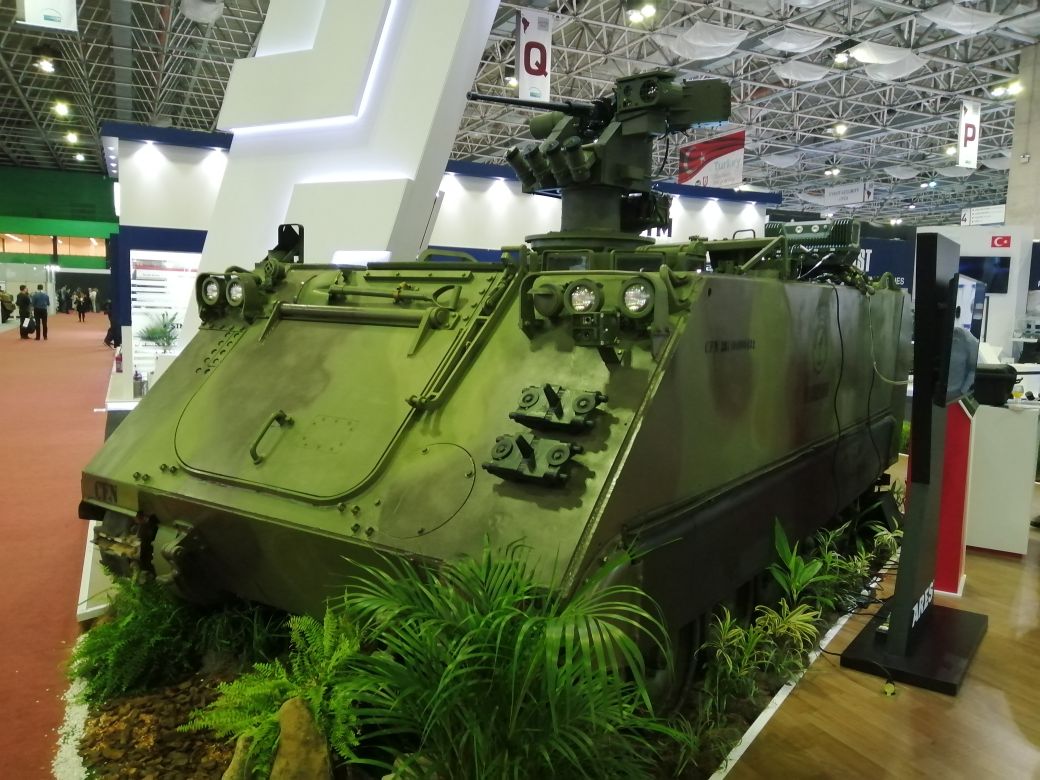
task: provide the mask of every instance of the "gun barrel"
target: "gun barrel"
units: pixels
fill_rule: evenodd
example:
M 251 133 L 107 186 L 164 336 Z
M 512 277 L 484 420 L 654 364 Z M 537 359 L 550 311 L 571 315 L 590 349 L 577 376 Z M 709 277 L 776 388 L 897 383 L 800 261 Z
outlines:
M 544 102 L 511 97 L 491 95 L 470 91 L 467 95 L 467 99 L 498 104 L 511 105 L 548 111 L 558 111 L 572 116 L 591 115 L 596 111 L 596 104 L 574 100 L 552 101 Z

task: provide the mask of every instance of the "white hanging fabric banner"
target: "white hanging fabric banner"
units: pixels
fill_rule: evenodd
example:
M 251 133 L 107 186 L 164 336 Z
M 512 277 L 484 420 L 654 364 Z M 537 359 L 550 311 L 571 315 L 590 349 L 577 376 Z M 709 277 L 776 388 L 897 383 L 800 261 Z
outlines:
M 896 179 L 905 180 L 911 179 L 919 175 L 920 171 L 914 167 L 906 165 L 893 165 L 883 169 L 886 174 Z
M 958 127 L 958 167 L 974 170 L 978 164 L 978 154 L 981 131 L 981 105 L 980 101 L 963 100 Z
M 790 168 L 797 164 L 799 157 L 794 154 L 787 155 L 779 154 L 771 154 L 760 157 L 762 161 L 771 166 L 785 169 Z
M 761 42 L 771 48 L 790 53 L 804 53 L 817 48 L 829 41 L 831 36 L 791 29 L 786 29 L 777 33 L 764 37 Z
M 731 7 L 738 10 L 742 10 L 763 15 L 775 14 L 779 12 L 779 0 L 730 0 Z
M 517 14 L 516 72 L 518 80 L 518 96 L 523 99 L 546 102 L 550 100 L 550 78 L 552 23 L 553 18 L 550 14 L 522 8 Z
M 921 13 L 921 17 L 944 29 L 950 30 L 962 35 L 973 35 L 991 27 L 1004 18 L 999 14 L 967 8 L 951 2 L 947 2 Z
M 813 205 L 824 206 L 828 205 L 826 197 L 822 194 L 817 195 L 806 192 L 799 192 L 794 195 L 805 202 Z
M 948 178 L 964 178 L 970 176 L 974 173 L 974 169 L 952 166 L 940 168 L 935 171 L 941 176 Z
M 831 72 L 831 68 L 799 61 L 794 60 L 773 65 L 771 70 L 781 78 L 792 81 L 801 82 L 812 82 L 819 81 Z
M 906 57 L 898 61 L 884 64 L 864 64 L 864 74 L 872 80 L 888 82 L 904 78 L 927 64 L 927 60 L 909 51 Z
M 690 28 L 678 36 L 659 35 L 656 40 L 678 55 L 690 60 L 708 60 L 726 56 L 734 52 L 748 35 L 747 31 L 718 26 L 698 21 Z
M 1032 0 L 1032 2 L 1016 4 L 1008 13 L 1008 17 L 1012 17 L 1020 16 L 1024 14 L 1035 14 L 1030 16 L 1026 16 L 1017 21 L 1010 22 L 1006 25 L 1009 29 L 1022 34 L 1034 36 L 1040 36 L 1040 13 L 1038 13 L 1038 4 L 1036 0 Z
M 848 50 L 848 54 L 858 62 L 866 64 L 889 64 L 896 63 L 914 53 L 909 49 L 870 42 L 864 42 Z
M 1011 162 L 1010 158 L 1001 156 L 1002 157 L 991 158 L 980 161 L 982 165 L 995 170 L 1008 170 L 1011 166 Z
M 795 7 L 806 9 L 810 9 L 823 4 L 824 3 L 829 2 L 829 0 L 788 0 L 788 5 Z

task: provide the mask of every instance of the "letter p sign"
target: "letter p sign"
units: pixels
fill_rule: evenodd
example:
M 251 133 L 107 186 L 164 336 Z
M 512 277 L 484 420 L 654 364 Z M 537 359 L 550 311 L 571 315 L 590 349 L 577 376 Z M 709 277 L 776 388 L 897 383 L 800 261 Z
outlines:
M 964 140 L 963 145 L 966 146 L 976 141 L 978 137 L 977 126 L 971 123 L 966 123 L 964 126 Z

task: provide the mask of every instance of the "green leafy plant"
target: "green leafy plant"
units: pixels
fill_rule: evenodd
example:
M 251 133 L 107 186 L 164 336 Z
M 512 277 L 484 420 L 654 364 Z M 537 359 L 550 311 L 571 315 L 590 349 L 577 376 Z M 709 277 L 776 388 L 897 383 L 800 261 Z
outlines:
M 899 445 L 898 449 L 899 453 L 904 454 L 909 453 L 909 449 L 911 434 L 911 426 L 910 422 L 904 420 L 901 427 Z
M 716 614 L 707 640 L 704 645 L 707 655 L 702 689 L 706 697 L 705 711 L 709 723 L 721 724 L 734 702 L 752 700 L 759 691 L 757 673 L 767 666 L 773 651 L 768 638 L 761 628 L 755 625 L 743 627 L 726 608 L 722 608 L 721 614 Z
M 798 553 L 798 543 L 791 545 L 781 525 L 777 519 L 774 531 L 774 542 L 779 561 L 769 565 L 768 569 L 781 588 L 790 603 L 794 606 L 806 601 L 819 609 L 834 607 L 834 598 L 827 590 L 836 578 L 824 570 L 824 563 L 820 558 L 806 560 Z
M 154 344 L 160 348 L 167 349 L 175 343 L 177 335 L 177 314 L 162 312 L 157 315 L 151 315 L 148 324 L 137 331 L 137 337 L 143 341 Z
M 108 614 L 86 633 L 74 648 L 68 668 L 69 677 L 84 681 L 83 701 L 95 705 L 113 698 L 176 682 L 199 669 L 206 654 L 217 653 L 239 664 L 251 664 L 254 660 L 274 657 L 283 647 L 283 616 L 267 608 L 243 602 L 229 605 L 225 609 L 205 610 L 180 599 L 153 580 L 116 577 Z
M 195 711 L 181 730 L 192 731 L 209 729 L 222 737 L 245 737 L 248 743 L 247 764 L 255 777 L 268 777 L 279 739 L 278 711 L 286 700 L 298 697 L 306 702 L 318 727 L 326 737 L 333 752 L 341 759 L 348 762 L 356 759 L 354 751 L 358 743 L 355 676 L 351 674 L 351 662 L 360 650 L 357 633 L 350 629 L 338 612 L 329 609 L 322 624 L 308 616 L 293 616 L 289 621 L 291 648 L 287 662 L 257 663 L 252 670 L 233 681 L 219 685 L 220 696 L 205 709 Z
M 819 633 L 817 622 L 820 618 L 820 612 L 806 604 L 799 604 L 792 608 L 785 599 L 782 599 L 777 609 L 761 605 L 757 607 L 755 625 L 780 648 L 801 655 L 812 649 L 818 639 Z
M 541 588 L 527 549 L 514 544 L 500 555 L 485 549 L 481 557 L 463 559 L 436 570 L 419 570 L 404 562 L 388 560 L 379 568 L 370 568 L 348 588 L 344 602 L 348 618 L 360 627 L 362 644 L 373 651 L 358 658 L 359 718 L 364 742 L 392 742 L 398 772 L 417 771 L 440 780 L 519 777 L 574 778 L 636 778 L 650 775 L 663 738 L 681 744 L 689 737 L 654 715 L 647 691 L 641 645 L 667 649 L 662 626 L 644 605 L 647 597 L 636 587 L 610 583 L 615 571 L 631 562 L 625 553 L 611 558 L 570 596 Z
M 875 560 L 884 561 L 889 559 L 900 546 L 903 533 L 898 527 L 890 528 L 881 523 L 872 523 L 868 527 L 873 533 L 873 556 Z
M 95 704 L 123 695 L 176 681 L 195 669 L 199 658 L 196 648 L 188 640 L 198 623 L 198 615 L 190 606 L 178 600 L 152 580 L 138 581 L 117 577 L 108 618 L 91 628 L 75 646 L 69 666 L 69 675 L 84 681 L 83 699 L 88 703 Z

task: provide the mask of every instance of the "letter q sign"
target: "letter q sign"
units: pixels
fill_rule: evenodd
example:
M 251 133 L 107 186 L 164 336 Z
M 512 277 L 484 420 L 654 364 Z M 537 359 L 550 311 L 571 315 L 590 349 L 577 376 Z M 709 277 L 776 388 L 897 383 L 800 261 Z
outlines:
M 541 43 L 534 41 L 527 41 L 524 47 L 523 54 L 523 66 L 526 73 L 533 76 L 544 76 L 548 75 L 547 65 L 548 61 L 548 54 L 545 46 Z

